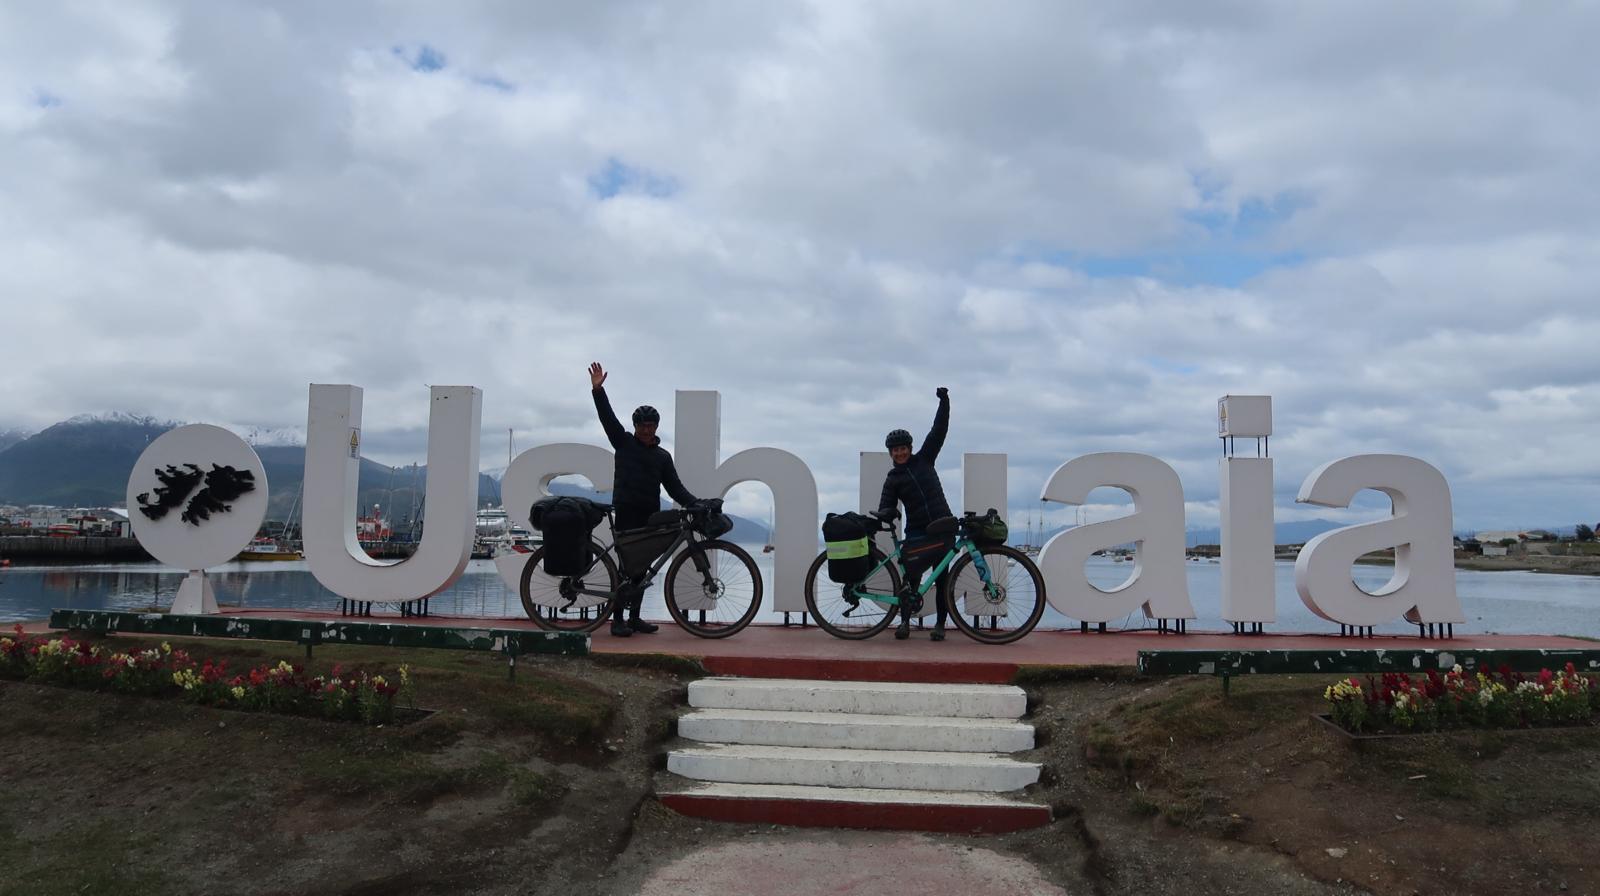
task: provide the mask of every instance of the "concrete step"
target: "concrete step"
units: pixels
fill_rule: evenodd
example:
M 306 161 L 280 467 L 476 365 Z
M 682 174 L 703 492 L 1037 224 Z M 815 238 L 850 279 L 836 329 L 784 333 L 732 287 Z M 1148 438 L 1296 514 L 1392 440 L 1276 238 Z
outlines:
M 946 791 L 699 782 L 673 778 L 658 787 L 658 797 L 664 805 L 684 815 L 725 821 L 819 827 L 840 827 L 968 833 L 1004 833 L 1045 825 L 1052 819 L 1049 806 L 993 794 Z
M 684 777 L 704 781 L 757 784 L 789 784 L 832 787 L 866 787 L 884 789 L 977 791 L 995 793 L 1019 789 L 1039 780 L 1040 765 L 991 754 L 890 750 L 868 750 L 754 745 L 697 744 L 668 754 L 668 770 Z
M 906 750 L 977 753 L 1010 753 L 1034 748 L 1034 728 L 1029 725 L 1009 720 L 941 717 L 897 716 L 858 713 L 800 712 L 730 709 L 703 709 L 686 714 L 678 720 L 678 734 L 684 738 L 709 743 L 862 749 L 867 750 Z
M 725 678 L 700 679 L 689 684 L 689 705 L 700 709 L 737 709 L 794 712 L 821 712 L 956 718 L 1018 719 L 1026 712 L 1026 694 L 1019 688 L 1007 685 L 954 684 Z

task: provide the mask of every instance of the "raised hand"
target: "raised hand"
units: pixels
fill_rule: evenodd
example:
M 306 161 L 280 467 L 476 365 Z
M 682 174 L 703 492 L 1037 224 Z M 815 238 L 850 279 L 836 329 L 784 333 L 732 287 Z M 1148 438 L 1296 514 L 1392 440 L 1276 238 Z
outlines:
M 607 374 L 598 362 L 592 362 L 589 368 L 589 374 L 591 382 L 591 388 L 598 388 L 603 385 L 607 377 Z
M 946 387 L 941 387 L 936 388 L 936 396 L 941 399 L 944 399 L 948 397 L 949 391 Z

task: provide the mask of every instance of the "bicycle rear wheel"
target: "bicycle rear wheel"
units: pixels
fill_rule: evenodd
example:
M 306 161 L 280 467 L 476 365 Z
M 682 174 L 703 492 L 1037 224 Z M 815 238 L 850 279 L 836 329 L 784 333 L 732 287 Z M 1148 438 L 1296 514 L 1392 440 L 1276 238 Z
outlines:
M 705 638 L 721 638 L 733 635 L 749 624 L 759 610 L 763 589 L 762 579 L 753 558 L 738 545 L 718 540 L 696 543 L 677 555 L 668 568 L 664 584 L 665 604 L 674 621 L 694 635 Z M 704 568 L 698 562 L 703 558 Z
M 529 554 L 522 571 L 519 594 L 526 613 L 542 630 L 592 632 L 604 625 L 608 619 L 621 581 L 615 563 L 601 544 L 591 541 L 591 564 L 581 575 L 566 577 L 550 576 L 542 568 L 545 550 L 542 546 Z M 575 594 L 577 588 L 604 590 L 608 596 Z
M 868 557 L 874 571 L 863 584 L 841 585 L 828 579 L 825 572 L 827 553 L 821 552 L 811 566 L 805 581 L 805 597 L 808 610 L 820 628 L 839 639 L 857 640 L 871 638 L 882 631 L 895 620 L 898 604 L 885 604 L 853 592 L 865 591 L 885 598 L 899 593 L 901 580 L 894 563 L 884 564 L 885 555 L 875 545 L 870 548 Z
M 1021 551 L 1002 545 L 990 545 L 979 549 L 988 574 L 983 576 L 969 553 L 963 552 L 950 569 L 945 596 L 950 615 L 957 627 L 970 637 L 983 643 L 1002 644 L 1017 640 L 1032 631 L 1042 616 L 1046 601 L 1045 583 L 1037 567 Z M 985 578 L 993 587 L 987 589 Z

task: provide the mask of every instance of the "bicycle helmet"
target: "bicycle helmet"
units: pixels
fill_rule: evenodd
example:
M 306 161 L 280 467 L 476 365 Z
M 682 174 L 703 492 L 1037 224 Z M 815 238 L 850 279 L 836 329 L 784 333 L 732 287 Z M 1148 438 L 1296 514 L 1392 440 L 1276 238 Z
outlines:
M 891 449 L 898 446 L 908 446 L 912 445 L 913 441 L 911 434 L 907 431 L 903 429 L 895 429 L 888 434 L 885 440 L 885 447 Z
M 656 409 L 648 405 L 642 405 L 633 411 L 632 416 L 632 420 L 635 425 L 643 423 L 654 423 L 659 424 L 660 420 L 660 414 Z

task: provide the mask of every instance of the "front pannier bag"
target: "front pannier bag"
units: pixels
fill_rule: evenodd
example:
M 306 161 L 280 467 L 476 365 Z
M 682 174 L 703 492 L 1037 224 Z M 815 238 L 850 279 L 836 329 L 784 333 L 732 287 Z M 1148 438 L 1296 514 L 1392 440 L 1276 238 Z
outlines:
M 567 496 L 558 496 L 539 500 L 530 508 L 529 517 L 532 525 L 543 533 L 543 567 L 546 574 L 558 577 L 582 575 L 590 565 L 590 541 L 592 530 L 604 517 L 605 511 L 601 506 L 587 499 Z
M 828 560 L 828 575 L 833 582 L 841 584 L 852 584 L 864 580 L 871 571 L 870 544 L 871 534 L 878 527 L 870 518 L 858 513 L 833 514 L 829 513 L 823 522 L 822 529 Z

